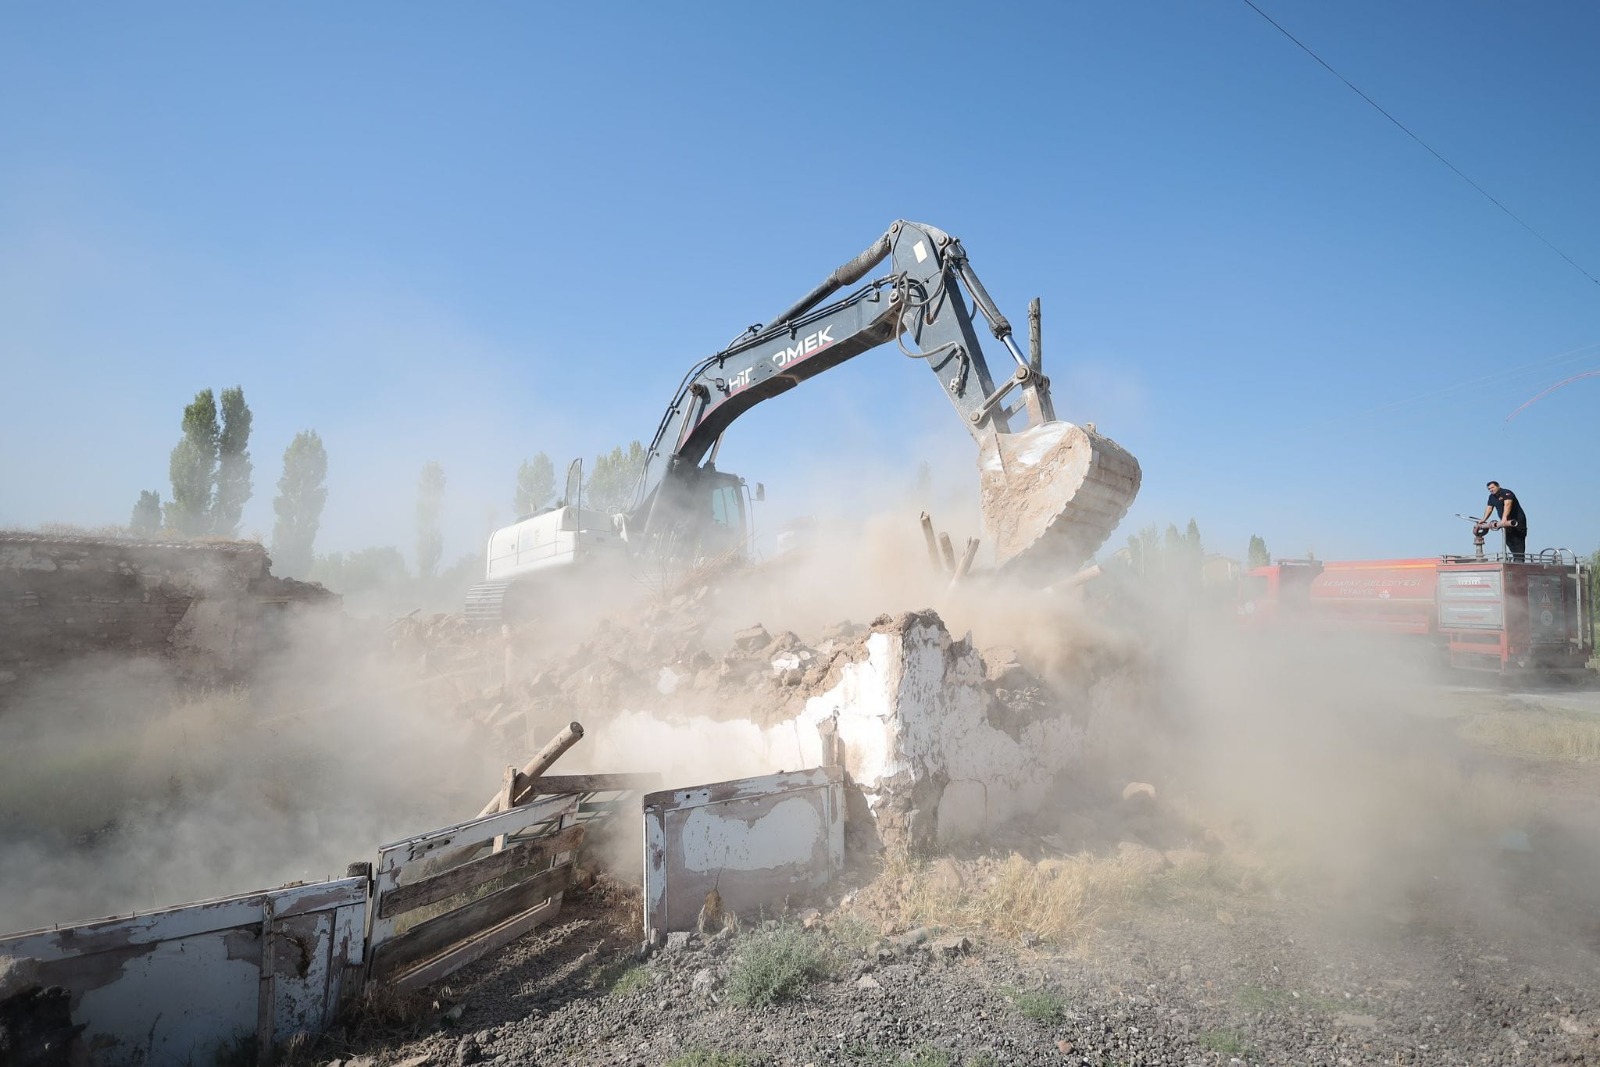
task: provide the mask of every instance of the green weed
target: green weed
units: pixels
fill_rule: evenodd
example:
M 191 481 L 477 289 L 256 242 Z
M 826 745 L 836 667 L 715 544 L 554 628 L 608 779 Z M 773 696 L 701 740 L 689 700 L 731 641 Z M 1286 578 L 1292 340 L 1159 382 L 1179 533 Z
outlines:
M 1251 1051 L 1242 1031 L 1229 1029 L 1203 1031 L 1198 1036 L 1197 1041 L 1204 1049 L 1232 1057 L 1247 1057 Z
M 1277 989 L 1269 989 L 1261 986 L 1249 985 L 1241 988 L 1236 995 L 1240 1005 L 1250 1011 L 1261 1012 L 1280 1010 L 1295 1004 L 1295 998 L 1288 991 Z
M 871 923 L 857 915 L 846 914 L 828 922 L 828 930 L 833 939 L 842 947 L 853 955 L 860 955 L 868 951 L 878 943 L 879 935 Z
M 626 956 L 609 961 L 597 968 L 589 982 L 594 989 L 613 995 L 624 996 L 648 987 L 653 983 L 649 969 Z
M 701 1048 L 694 1048 L 667 1061 L 665 1067 L 759 1067 L 761 1061 L 744 1053 L 733 1053 Z
M 1025 1017 L 1041 1023 L 1053 1023 L 1064 1015 L 1065 999 L 1046 990 L 1021 990 L 1011 989 L 1004 992 L 1007 997 Z
M 815 939 L 797 928 L 785 926 L 767 933 L 750 936 L 736 951 L 729 974 L 727 986 L 729 998 L 736 1005 L 747 1007 L 771 1004 L 794 996 L 813 980 L 831 975 L 837 963 L 831 953 Z

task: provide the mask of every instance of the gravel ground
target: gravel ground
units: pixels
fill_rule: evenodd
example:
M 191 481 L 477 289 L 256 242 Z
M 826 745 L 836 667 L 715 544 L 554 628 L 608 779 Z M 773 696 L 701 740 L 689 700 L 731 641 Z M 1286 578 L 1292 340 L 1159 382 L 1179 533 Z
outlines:
M 1211 849 L 1206 877 L 1168 880 L 1163 889 L 1098 913 L 1069 945 L 970 929 L 904 929 L 889 903 L 920 883 L 903 868 L 875 881 L 873 869 L 854 870 L 833 886 L 818 915 L 800 911 L 713 937 L 677 935 L 641 961 L 637 891 L 605 879 L 588 892 L 570 894 L 558 922 L 454 976 L 381 1026 L 375 1016 L 332 1033 L 308 1052 L 307 1063 L 367 1056 L 374 1065 L 638 1065 L 642 1067 L 733 1067 L 911 1063 L 929 1067 L 1000 1064 L 1139 1065 L 1351 1065 L 1600 1064 L 1600 764 L 1527 760 L 1475 749 L 1460 758 L 1507 777 L 1529 813 L 1513 833 L 1399 838 L 1411 854 L 1386 852 L 1392 866 L 1341 873 L 1331 863 L 1248 867 L 1250 845 L 1216 838 L 1164 807 L 1164 818 L 1131 817 L 1126 797 L 1101 809 L 1074 807 L 1073 819 L 1102 831 L 1064 848 L 1112 855 L 1134 829 L 1146 842 L 1170 832 L 1162 848 Z M 740 961 L 773 956 L 772 938 L 826 956 L 825 971 L 775 1003 L 741 1004 Z M 963 885 L 979 885 L 1008 853 L 1041 860 L 1065 831 L 1055 825 L 928 865 L 920 877 L 941 879 L 953 864 Z M 1438 748 L 1445 734 L 1417 734 L 1415 743 Z
M 1083 1064 L 1600 1064 L 1600 972 L 1590 949 L 1448 921 L 1424 905 L 1411 915 L 1328 918 L 1321 904 L 1264 892 L 1163 901 L 1098 931 L 1069 949 L 934 928 L 881 934 L 835 910 L 807 931 L 792 918 L 733 935 L 678 937 L 640 964 L 634 903 L 616 891 L 579 897 L 555 924 L 501 956 L 455 976 L 404 1035 L 392 1032 L 330 1042 L 337 1056 L 368 1055 L 381 1064 L 616 1064 L 745 1067 L 755 1064 Z M 833 970 L 775 1005 L 738 1006 L 729 981 L 739 960 L 773 935 L 829 952 Z

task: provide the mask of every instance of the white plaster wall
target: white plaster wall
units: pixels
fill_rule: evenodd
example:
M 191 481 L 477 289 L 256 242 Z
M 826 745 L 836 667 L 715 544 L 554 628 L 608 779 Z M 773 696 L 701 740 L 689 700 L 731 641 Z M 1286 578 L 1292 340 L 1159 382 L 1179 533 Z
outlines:
M 873 633 L 867 641 L 867 660 L 846 666 L 836 687 L 808 700 L 804 717 L 814 724 L 835 717 L 849 773 L 872 798 L 882 782 L 905 770 L 917 775 L 943 772 L 949 783 L 937 814 L 941 841 L 968 837 L 1037 809 L 1056 774 L 1080 760 L 1084 728 L 1064 711 L 1028 724 L 1016 739 L 987 722 L 982 656 L 965 641 L 957 647 L 941 624 L 918 620 L 899 632 Z
M 866 640 L 866 659 L 843 666 L 835 686 L 810 698 L 798 718 L 765 729 L 747 720 L 724 721 L 701 717 L 662 719 L 647 711 L 625 712 L 589 735 L 592 742 L 566 769 L 661 770 L 664 787 L 679 787 L 817 766 L 827 761 L 821 725 L 831 719 L 842 746 L 844 766 L 875 806 L 883 800 L 883 783 L 905 772 L 917 779 L 942 773 L 949 781 L 937 813 L 940 840 L 964 839 L 1038 809 L 1055 775 L 1081 759 L 1084 729 L 1066 710 L 1028 724 L 1016 739 L 987 722 L 984 661 L 968 642 L 955 643 L 939 622 L 916 620 L 901 631 L 873 632 Z
M 702 716 L 662 717 L 648 711 L 625 711 L 586 733 L 584 742 L 562 760 L 562 772 L 657 771 L 662 774 L 662 788 L 676 788 L 814 767 L 826 762 L 816 725 L 797 719 L 764 728 L 748 720 L 717 720 Z

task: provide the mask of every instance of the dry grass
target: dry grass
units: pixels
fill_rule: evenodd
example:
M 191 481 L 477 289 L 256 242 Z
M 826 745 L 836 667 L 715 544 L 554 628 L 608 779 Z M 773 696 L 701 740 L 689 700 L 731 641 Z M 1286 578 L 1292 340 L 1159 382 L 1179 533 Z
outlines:
M 1498 712 L 1474 716 L 1463 723 L 1458 732 L 1469 742 L 1513 754 L 1537 759 L 1572 762 L 1589 762 L 1600 760 L 1600 720 L 1580 713 L 1550 710 L 1540 708 Z
M 1120 917 L 1142 904 L 1198 891 L 1224 874 L 1215 861 L 1190 867 L 1157 869 L 1131 856 L 1082 854 L 1032 861 L 1016 854 L 980 867 L 976 876 L 960 886 L 937 875 L 927 866 L 897 856 L 889 858 L 883 877 L 898 889 L 890 904 L 899 923 L 958 928 L 980 928 L 1007 938 L 1030 934 L 1059 943 L 1079 939 L 1090 933 L 1097 923 Z

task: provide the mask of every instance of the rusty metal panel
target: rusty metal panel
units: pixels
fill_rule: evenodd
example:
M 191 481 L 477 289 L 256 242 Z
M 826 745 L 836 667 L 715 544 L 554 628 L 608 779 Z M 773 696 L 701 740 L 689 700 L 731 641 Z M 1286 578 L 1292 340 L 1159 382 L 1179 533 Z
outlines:
M 644 798 L 644 901 L 646 937 L 693 928 L 708 893 L 715 888 L 725 909 L 752 916 L 793 893 L 825 885 L 843 865 L 843 773 L 838 767 L 825 767 L 647 794 Z
M 74 1022 L 86 1025 L 81 1038 L 94 1063 L 108 1067 L 138 1067 L 153 1062 L 212 1063 L 220 1053 L 251 1046 L 258 1054 L 302 1031 L 318 1032 L 332 1019 L 351 952 L 360 953 L 360 942 L 349 933 L 362 928 L 367 906 L 367 879 L 348 878 L 190 904 L 142 915 L 0 937 L 0 954 L 37 959 L 42 982 L 69 990 Z

